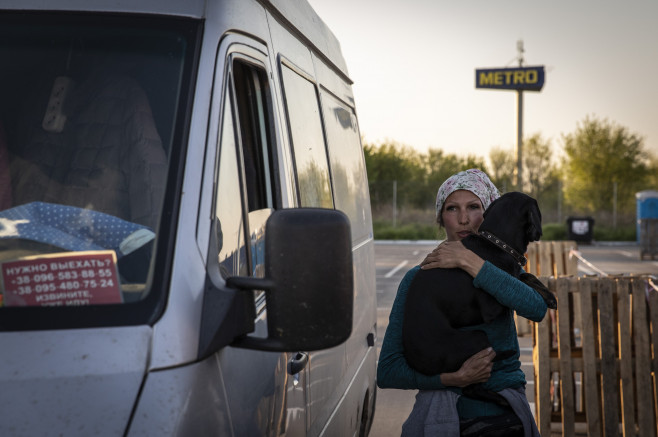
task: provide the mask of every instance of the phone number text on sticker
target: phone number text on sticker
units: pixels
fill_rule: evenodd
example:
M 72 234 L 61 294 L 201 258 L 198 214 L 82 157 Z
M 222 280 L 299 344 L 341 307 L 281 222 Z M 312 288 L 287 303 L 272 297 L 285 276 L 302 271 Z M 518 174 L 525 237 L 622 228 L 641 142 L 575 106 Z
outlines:
M 4 286 L 4 306 L 66 306 L 122 303 L 116 263 L 116 253 L 109 251 L 91 251 L 28 257 L 17 260 L 2 263 L 0 269 Z

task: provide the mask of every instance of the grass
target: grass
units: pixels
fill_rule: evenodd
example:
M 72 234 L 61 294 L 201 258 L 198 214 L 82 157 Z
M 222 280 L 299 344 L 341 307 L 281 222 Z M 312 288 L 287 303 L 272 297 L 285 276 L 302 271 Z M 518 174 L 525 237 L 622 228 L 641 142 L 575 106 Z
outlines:
M 394 227 L 389 220 L 375 220 L 373 223 L 374 237 L 378 240 L 436 240 L 445 238 L 445 233 L 443 229 L 439 229 L 438 225 L 434 224 L 404 223 Z M 593 230 L 593 239 L 596 241 L 636 241 L 636 230 L 635 226 L 620 226 L 616 228 L 594 225 Z M 553 241 L 566 240 L 570 239 L 568 233 L 567 225 L 558 223 L 548 223 L 542 226 L 543 235 L 541 240 L 548 241 Z
M 401 224 L 394 227 L 389 221 L 375 220 L 373 223 L 374 238 L 381 240 L 436 240 L 445 238 L 445 233 L 443 229 L 439 229 L 438 225 L 434 224 L 425 224 L 413 223 Z

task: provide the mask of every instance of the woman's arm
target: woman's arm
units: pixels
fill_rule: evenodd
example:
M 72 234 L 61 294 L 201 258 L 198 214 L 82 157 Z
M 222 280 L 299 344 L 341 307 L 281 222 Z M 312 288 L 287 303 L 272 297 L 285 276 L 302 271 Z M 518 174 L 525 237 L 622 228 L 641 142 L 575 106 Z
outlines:
M 402 338 L 402 329 L 405 303 L 408 288 L 419 267 L 415 267 L 408 272 L 401 282 L 391 311 L 379 358 L 377 370 L 377 383 L 380 388 L 413 389 L 443 389 L 448 386 L 461 387 L 474 383 L 488 381 L 496 352 L 490 349 L 483 350 L 467 360 L 457 372 L 430 376 L 418 372 L 409 366 L 404 356 L 404 350 Z
M 473 281 L 474 286 L 482 289 L 490 294 L 503 305 L 515 310 L 517 314 L 532 321 L 539 322 L 544 318 L 547 310 L 547 306 L 541 295 L 529 286 L 489 262 L 485 262 Z
M 421 262 L 422 269 L 435 268 L 461 268 L 471 275 L 474 279 L 473 285 L 482 289 L 490 294 L 503 305 L 514 310 L 521 316 L 537 322 L 541 321 L 546 313 L 547 307 L 543 299 L 534 289 L 490 263 L 485 261 L 476 254 L 467 248 L 459 241 L 445 242 L 441 244 Z

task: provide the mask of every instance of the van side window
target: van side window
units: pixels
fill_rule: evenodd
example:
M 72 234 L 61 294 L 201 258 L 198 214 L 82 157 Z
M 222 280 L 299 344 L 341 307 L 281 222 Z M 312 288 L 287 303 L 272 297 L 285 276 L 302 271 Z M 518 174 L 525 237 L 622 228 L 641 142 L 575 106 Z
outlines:
M 288 114 L 290 134 L 293 147 L 294 161 L 296 169 L 300 207 L 316 207 L 333 208 L 333 202 L 330 181 L 328 163 L 321 121 L 318 97 L 314 84 L 285 65 L 281 65 L 285 94 L 286 109 Z
M 240 191 L 240 178 L 236 150 L 235 133 L 229 93 L 227 93 L 223 113 L 223 118 L 221 129 L 218 187 L 215 213 L 216 217 L 214 229 L 218 243 L 218 260 L 222 277 L 227 277 L 237 275 L 247 275 L 246 249 L 244 243 L 244 224 L 241 207 L 242 203 Z
M 361 141 L 356 116 L 353 108 L 327 91 L 322 88 L 322 106 L 327 138 L 332 177 L 336 208 L 347 214 L 351 221 L 352 238 L 356 241 L 371 237 L 371 224 L 370 201 Z
M 243 157 L 249 211 L 254 211 L 266 208 L 273 208 L 272 157 L 269 151 L 269 117 L 266 104 L 269 103 L 267 77 L 264 71 L 258 69 L 244 62 L 236 61 L 233 65 L 233 73 Z
M 237 53 L 231 60 L 228 87 L 225 93 L 225 102 L 220 150 L 220 158 L 214 229 L 218 243 L 220 268 L 224 277 L 235 275 L 263 277 L 264 273 L 264 233 L 266 221 L 277 204 L 273 144 L 271 137 L 271 102 L 270 91 L 265 70 Z

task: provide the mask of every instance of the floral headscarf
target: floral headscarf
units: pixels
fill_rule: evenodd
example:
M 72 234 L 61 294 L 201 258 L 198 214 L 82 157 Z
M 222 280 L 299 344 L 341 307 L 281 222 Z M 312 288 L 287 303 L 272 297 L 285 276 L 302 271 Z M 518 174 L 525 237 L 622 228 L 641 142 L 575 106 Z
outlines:
M 437 194 L 436 207 L 437 221 L 441 224 L 441 212 L 444 204 L 449 195 L 458 190 L 466 190 L 472 192 L 481 200 L 484 210 L 486 210 L 492 202 L 500 196 L 499 191 L 486 174 L 478 169 L 469 169 L 455 174 L 446 180 L 440 187 Z

